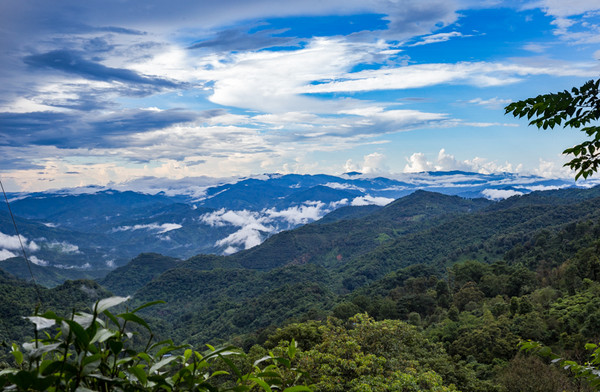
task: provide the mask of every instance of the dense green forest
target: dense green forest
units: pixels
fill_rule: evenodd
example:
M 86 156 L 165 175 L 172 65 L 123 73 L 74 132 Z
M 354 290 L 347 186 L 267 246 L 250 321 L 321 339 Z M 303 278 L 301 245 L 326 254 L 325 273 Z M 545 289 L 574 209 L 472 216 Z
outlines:
M 75 309 L 87 309 L 97 299 L 113 294 L 134 296 L 126 305 L 130 308 L 158 299 L 166 302 L 140 310 L 157 340 L 169 338 L 201 350 L 204 344 L 233 344 L 248 353 L 235 364 L 249 372 L 252 362 L 272 352 L 281 354 L 293 339 L 298 345 L 294 361 L 309 374 L 314 389 L 325 391 L 378 391 L 382 390 L 541 391 L 588 390 L 585 382 L 535 356 L 519 353 L 518 342 L 530 339 L 544 343 L 556 352 L 584 363 L 589 355 L 586 344 L 600 339 L 600 188 L 536 192 L 494 203 L 483 199 L 473 200 L 420 191 L 382 208 L 348 208 L 307 226 L 275 235 L 260 246 L 229 256 L 200 255 L 185 261 L 154 254 L 143 254 L 98 281 L 76 281 L 40 291 L 43 303 L 38 311 L 52 309 L 67 315 Z M 33 328 L 21 317 L 33 314 L 37 300 L 35 286 L 4 273 L 0 277 L 2 328 L 0 339 L 5 342 L 24 341 L 33 337 Z M 132 342 L 142 346 L 149 333 L 141 326 Z M 12 361 L 6 346 L 3 360 Z

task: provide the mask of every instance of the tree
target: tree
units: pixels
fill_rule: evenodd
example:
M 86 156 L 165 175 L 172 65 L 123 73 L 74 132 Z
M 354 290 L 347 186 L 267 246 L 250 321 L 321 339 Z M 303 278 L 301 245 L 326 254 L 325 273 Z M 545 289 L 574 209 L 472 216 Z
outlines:
M 516 117 L 527 117 L 530 121 L 529 125 L 534 125 L 545 130 L 549 127 L 552 129 L 564 121 L 563 127 L 578 128 L 591 139 L 563 151 L 564 154 L 571 154 L 575 157 L 565 165 L 576 171 L 575 179 L 581 177 L 586 178 L 597 172 L 600 165 L 600 126 L 592 124 L 600 119 L 600 99 L 599 95 L 600 79 L 589 81 L 579 88 L 572 88 L 571 92 L 566 91 L 542 95 L 524 100 L 512 103 L 505 107 L 506 114 L 511 113 Z M 570 360 L 563 358 L 552 352 L 551 348 L 537 342 L 529 340 L 520 344 L 521 350 L 537 353 L 538 355 L 551 358 L 552 362 L 570 370 L 576 377 L 585 379 L 594 390 L 600 390 L 600 346 L 593 343 L 586 344 L 585 348 L 591 352 L 590 359 L 582 365 Z
M 567 91 L 542 95 L 512 103 L 505 107 L 506 114 L 510 113 L 519 118 L 526 116 L 530 120 L 529 125 L 534 125 L 545 130 L 562 124 L 564 128 L 577 128 L 586 133 L 590 140 L 564 150 L 562 154 L 569 154 L 575 157 L 565 165 L 576 171 L 575 180 L 580 177 L 587 178 L 597 171 L 600 165 L 600 126 L 594 124 L 600 117 L 600 100 L 599 93 L 600 79 L 589 81 L 579 88 L 572 88 L 571 92 Z

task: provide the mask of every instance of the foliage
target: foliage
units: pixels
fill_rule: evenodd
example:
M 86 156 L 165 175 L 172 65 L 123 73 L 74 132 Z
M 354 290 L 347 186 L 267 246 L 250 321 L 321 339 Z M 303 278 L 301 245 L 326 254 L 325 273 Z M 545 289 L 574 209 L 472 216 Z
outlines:
M 209 346 L 207 352 L 201 353 L 186 346 L 175 346 L 171 340 L 151 344 L 153 336 L 147 322 L 136 314 L 139 310 L 160 302 L 148 303 L 133 310 L 117 314 L 110 313 L 110 309 L 126 301 L 130 297 L 111 297 L 96 302 L 92 308 L 92 313 L 74 313 L 68 318 L 59 317 L 52 311 L 27 318 L 35 325 L 35 339 L 20 346 L 12 344 L 12 353 L 16 365 L 0 371 L 0 389 L 30 391 L 166 391 L 269 391 L 278 390 L 290 392 L 311 391 L 304 373 L 292 365 L 296 351 L 295 341 L 290 342 L 285 356 L 269 355 L 255 362 L 251 372 L 242 374 L 230 357 L 245 355 L 241 351 L 231 346 L 216 348 Z M 136 324 L 145 328 L 150 332 L 150 338 L 144 350 L 137 350 L 132 342 L 133 333 L 127 328 L 129 324 Z M 214 366 L 220 360 L 228 366 L 229 371 L 214 370 Z M 41 330 L 57 325 L 54 335 Z
M 566 374 L 556 367 L 549 366 L 541 359 L 535 356 L 517 355 L 501 372 L 499 376 L 499 381 L 505 388 L 507 392 L 563 392 L 567 390 L 572 390 L 573 384 Z M 577 390 L 582 391 L 586 391 L 585 387 L 577 385 Z
M 112 277 L 115 290 L 136 290 L 133 307 L 161 297 L 168 303 L 142 309 L 134 314 L 144 318 L 159 341 L 168 338 L 197 347 L 203 342 L 229 342 L 246 350 L 256 344 L 246 358 L 238 354 L 229 357 L 243 375 L 253 371 L 252 362 L 269 354 L 259 344 L 264 344 L 277 358 L 285 354 L 277 343 L 299 341 L 295 361 L 305 361 L 315 382 L 335 367 L 352 369 L 352 363 L 368 363 L 363 388 L 384 389 L 383 379 L 411 379 L 422 388 L 430 370 L 441 378 L 440 386 L 468 391 L 500 391 L 512 385 L 522 385 L 524 373 L 518 373 L 513 363 L 519 339 L 533 339 L 548 345 L 565 357 L 581 359 L 586 341 L 597 340 L 600 327 L 599 295 L 600 267 L 600 188 L 538 192 L 480 206 L 425 192 L 360 217 L 315 225 L 283 233 L 284 241 L 275 236 L 273 241 L 232 257 L 200 256 L 176 263 L 157 255 L 142 255 Z M 0 318 L 9 329 L 0 328 L 0 341 L 26 340 L 34 336 L 21 316 L 33 314 L 36 300 L 33 285 L 0 274 Z M 46 305 L 39 313 L 51 308 L 62 314 L 81 309 L 104 292 L 95 282 L 71 282 L 51 290 L 40 289 Z M 356 335 L 358 328 L 347 318 L 362 311 L 374 318 L 362 330 L 385 347 L 385 328 L 404 330 L 422 346 L 440 348 L 440 352 L 419 352 L 420 348 L 375 352 Z M 150 334 L 144 326 L 127 324 L 137 329 L 129 343 L 143 349 Z M 414 350 L 419 366 L 406 364 L 391 369 L 390 364 L 407 357 Z M 264 258 L 263 269 L 243 267 L 259 256 Z M 214 371 L 230 371 L 228 364 L 213 361 Z M 331 362 L 338 353 L 348 362 Z M 345 387 L 358 389 L 360 384 L 350 385 L 346 379 Z M 340 321 L 323 322 L 332 315 Z M 435 365 L 422 358 L 437 358 Z M 537 369 L 544 364 L 535 363 L 530 369 Z
M 572 360 L 562 358 L 551 350 L 551 348 L 538 342 L 528 340 L 519 344 L 521 350 L 539 355 L 550 359 L 552 363 L 562 367 L 566 370 L 569 370 L 575 377 L 584 379 L 593 390 L 600 391 L 600 346 L 593 343 L 586 344 L 585 348 L 590 352 L 589 359 L 583 364 L 579 364 Z
M 591 139 L 567 149 L 562 153 L 571 154 L 575 157 L 565 165 L 576 171 L 576 180 L 580 177 L 587 178 L 598 170 L 600 163 L 600 126 L 591 124 L 600 119 L 600 98 L 599 93 L 600 79 L 595 81 L 591 80 L 579 88 L 574 87 L 570 92 L 566 90 L 562 92 L 547 94 L 509 104 L 505 109 L 507 113 L 512 113 L 516 117 L 522 117 L 527 116 L 529 123 L 543 129 L 552 128 L 563 123 L 563 127 L 578 128 L 587 135 Z
M 364 314 L 360 314 L 351 318 L 345 323 L 335 319 L 331 319 L 319 327 L 319 334 L 309 333 L 313 342 L 312 348 L 298 352 L 299 362 L 316 383 L 315 388 L 320 391 L 360 392 L 375 391 L 403 391 L 407 392 L 434 391 L 457 391 L 456 387 L 443 377 L 447 373 L 452 361 L 440 345 L 430 342 L 412 326 L 400 321 L 376 321 Z M 314 323 L 306 323 L 303 327 L 314 330 Z M 303 325 L 296 325 L 294 331 L 302 330 Z M 287 345 L 288 341 L 283 340 L 283 348 Z M 316 345 L 314 339 L 320 340 Z M 279 332 L 280 337 L 286 334 Z

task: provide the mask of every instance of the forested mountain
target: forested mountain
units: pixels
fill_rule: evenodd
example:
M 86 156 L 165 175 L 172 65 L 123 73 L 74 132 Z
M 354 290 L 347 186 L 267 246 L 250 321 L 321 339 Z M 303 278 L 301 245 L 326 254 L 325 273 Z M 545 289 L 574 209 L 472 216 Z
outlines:
M 356 218 L 350 213 L 347 219 L 337 219 L 330 223 L 315 223 L 277 234 L 256 248 L 229 256 L 204 256 L 184 261 L 158 276 L 154 272 L 137 281 L 149 281 L 135 295 L 140 301 L 163 298 L 169 303 L 156 308 L 160 315 L 168 314 L 170 319 L 175 319 L 179 336 L 186 336 L 195 343 L 245 333 L 278 324 L 289 318 L 323 317 L 347 293 L 353 292 L 411 265 L 426 265 L 423 274 L 444 278 L 448 267 L 465 260 L 476 260 L 490 264 L 501 262 L 535 271 L 539 266 L 531 261 L 530 247 L 543 239 L 556 248 L 537 252 L 542 255 L 559 251 L 553 261 L 543 264 L 546 269 L 557 268 L 577 255 L 578 251 L 593 242 L 594 234 L 580 238 L 578 243 L 567 247 L 556 239 L 577 228 L 585 227 L 592 232 L 599 213 L 596 189 L 578 191 L 566 190 L 535 193 L 495 203 L 482 199 L 472 200 L 426 192 L 419 192 Z M 113 287 L 129 288 L 128 294 L 134 294 L 137 285 L 127 286 L 128 275 L 113 274 L 111 279 Z M 512 290 L 505 295 L 521 295 L 519 291 Z M 139 264 L 137 260 L 131 263 L 131 269 Z M 188 332 L 197 328 L 195 335 Z
M 600 339 L 600 307 L 596 302 L 600 295 L 600 189 L 592 188 L 536 192 L 496 202 L 484 199 L 469 199 L 423 191 L 415 192 L 383 207 L 345 207 L 316 222 L 274 235 L 259 246 L 229 256 L 201 255 L 182 260 L 156 254 L 143 254 L 98 281 L 106 288 L 120 295 L 133 295 L 133 306 L 160 299 L 167 303 L 139 311 L 150 321 L 156 335 L 199 346 L 205 343 L 232 342 L 248 350 L 256 344 L 275 347 L 279 341 L 295 337 L 306 354 L 306 364 L 318 374 L 328 373 L 323 355 L 340 336 L 348 333 L 348 339 L 364 339 L 353 335 L 352 325 L 343 322 L 358 313 L 368 313 L 374 320 L 361 322 L 383 328 L 382 320 L 396 320 L 411 324 L 424 340 L 437 346 L 439 364 L 427 363 L 421 356 L 415 362 L 432 371 L 443 385 L 455 384 L 460 390 L 491 391 L 547 390 L 556 391 L 586 388 L 535 358 L 516 356 L 520 339 L 535 339 L 577 358 L 585 358 L 584 343 Z M 35 302 L 32 287 L 5 274 L 0 284 L 8 291 L 16 287 L 28 287 L 24 299 Z M 544 375 L 545 383 L 536 385 L 522 369 Z M 32 308 L 14 308 L 12 319 Z M 438 365 L 452 357 L 452 367 Z M 365 349 L 352 355 L 367 355 Z M 396 323 L 384 328 L 400 328 Z M 384 350 L 381 358 L 391 355 Z
M 13 211 L 33 262 L 40 266 L 50 266 L 71 271 L 40 282 L 48 286 L 60 283 L 60 276 L 87 278 L 123 265 L 141 253 L 157 253 L 171 257 L 185 259 L 198 254 L 219 254 L 226 255 L 253 248 L 278 232 L 293 229 L 318 220 L 332 212 L 343 209 L 320 222 L 326 223 L 337 219 L 362 216 L 362 212 L 381 207 L 397 199 L 422 189 L 463 197 L 496 199 L 540 189 L 574 186 L 571 182 L 505 173 L 485 175 L 457 171 L 407 174 L 395 179 L 363 176 L 359 173 L 349 173 L 341 176 L 321 175 L 282 175 L 272 174 L 226 181 L 220 180 L 209 186 L 194 186 L 191 179 L 170 182 L 168 186 L 148 186 L 153 179 L 144 179 L 145 187 L 140 188 L 133 184 L 114 184 L 114 189 L 107 187 L 90 187 L 24 194 L 9 194 Z M 20 254 L 15 231 L 5 204 L 0 204 L 0 263 Z M 28 279 L 13 263 L 3 264 L 12 274 Z M 395 235 L 391 230 L 383 230 L 381 240 Z M 295 256 L 312 257 L 312 249 Z M 444 211 L 426 211 L 424 217 Z M 274 261 L 272 266 L 282 264 Z

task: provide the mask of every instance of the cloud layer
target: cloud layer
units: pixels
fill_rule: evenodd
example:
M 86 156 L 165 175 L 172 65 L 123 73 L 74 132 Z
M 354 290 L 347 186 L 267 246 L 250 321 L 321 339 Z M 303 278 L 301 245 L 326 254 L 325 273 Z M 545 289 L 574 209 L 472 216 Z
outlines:
M 56 4 L 36 0 L 0 4 L 0 21 L 3 27 L 0 83 L 0 168 L 12 188 L 29 190 L 125 182 L 148 177 L 176 178 L 209 176 L 226 177 L 265 172 L 336 173 L 353 166 L 368 174 L 448 167 L 447 156 L 433 162 L 413 153 L 429 142 L 436 152 L 457 140 L 480 140 L 477 151 L 470 153 L 488 163 L 506 154 L 504 169 L 518 169 L 519 155 L 511 143 L 530 146 L 531 156 L 524 164 L 530 171 L 537 170 L 539 160 L 550 161 L 577 137 L 571 136 L 538 147 L 524 130 L 527 124 L 505 120 L 502 107 L 513 100 L 537 94 L 540 87 L 560 90 L 598 76 L 597 48 L 600 25 L 600 6 L 593 1 L 580 0 L 568 3 L 551 0 L 534 1 L 519 5 L 439 0 L 345 0 L 188 2 L 93 0 L 82 3 L 69 0 Z M 492 171 L 487 163 L 465 161 L 463 165 Z M 503 20 L 510 21 L 511 29 L 505 30 Z M 487 23 L 489 17 L 501 23 Z

